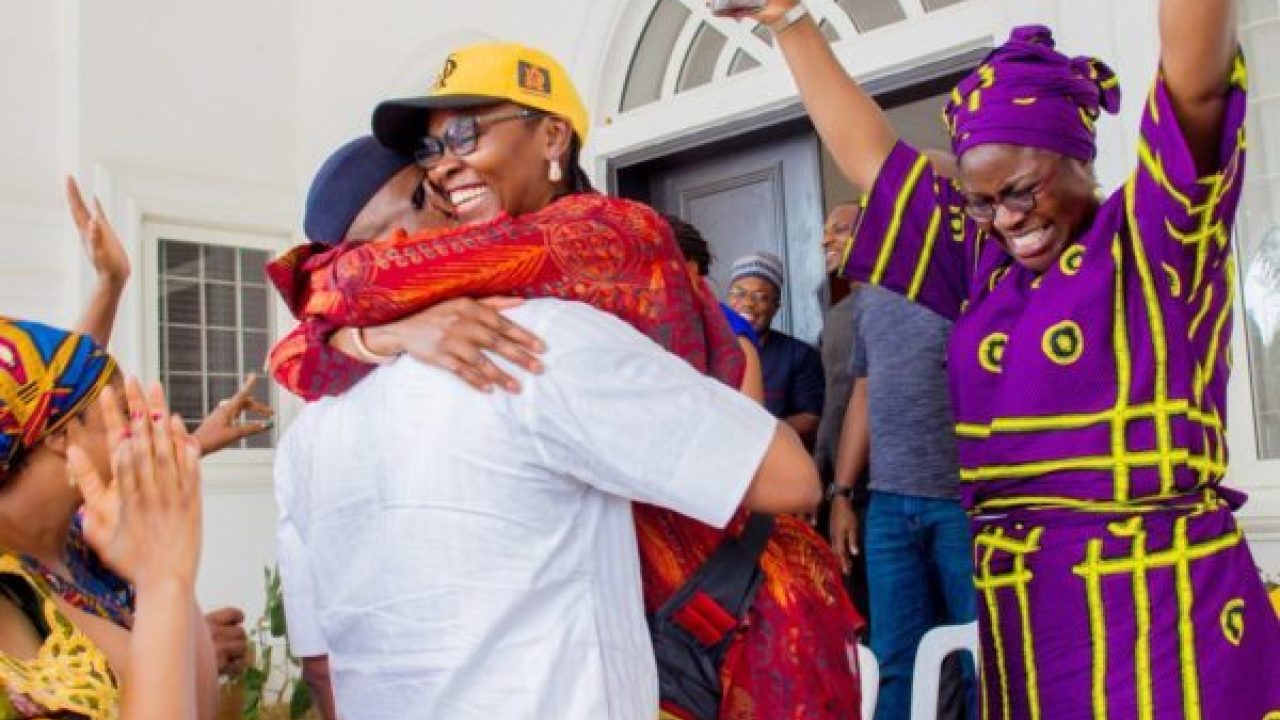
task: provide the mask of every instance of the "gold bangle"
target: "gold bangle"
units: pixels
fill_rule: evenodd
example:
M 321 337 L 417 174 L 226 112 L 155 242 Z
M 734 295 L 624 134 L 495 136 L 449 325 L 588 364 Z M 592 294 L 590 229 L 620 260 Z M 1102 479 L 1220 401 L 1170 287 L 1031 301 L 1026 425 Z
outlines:
M 373 352 L 367 345 L 364 340 L 363 335 L 364 328 L 352 328 L 353 331 L 351 337 L 354 348 L 361 361 L 367 364 L 384 365 L 391 363 L 398 357 L 394 355 L 384 355 Z
M 809 15 L 807 7 L 802 3 L 798 3 L 786 11 L 779 19 L 769 24 L 768 27 L 772 34 L 776 37 L 803 18 Z

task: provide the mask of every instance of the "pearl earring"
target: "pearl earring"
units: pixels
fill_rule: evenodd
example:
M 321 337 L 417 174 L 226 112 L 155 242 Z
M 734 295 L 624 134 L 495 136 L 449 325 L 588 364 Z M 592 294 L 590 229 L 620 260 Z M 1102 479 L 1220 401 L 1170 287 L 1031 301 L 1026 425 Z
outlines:
M 548 176 L 549 181 L 555 183 L 563 180 L 563 173 L 560 162 L 557 160 L 552 160 L 549 165 Z

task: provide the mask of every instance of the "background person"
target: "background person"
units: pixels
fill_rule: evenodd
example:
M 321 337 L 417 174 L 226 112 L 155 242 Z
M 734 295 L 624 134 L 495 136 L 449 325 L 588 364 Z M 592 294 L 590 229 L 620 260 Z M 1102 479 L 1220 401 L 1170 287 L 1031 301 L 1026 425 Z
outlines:
M 968 519 L 959 499 L 959 473 L 946 372 L 946 351 L 952 325 L 936 313 L 877 286 L 866 286 L 854 296 L 853 352 L 849 367 L 855 379 L 840 440 L 835 479 L 837 488 L 852 488 L 863 473 L 870 475 L 864 546 L 872 614 L 870 645 L 880 664 L 881 688 L 876 710 L 876 720 L 905 720 L 910 714 L 912 676 L 917 648 L 925 633 L 939 625 L 960 625 L 974 621 L 976 603 Z M 849 521 L 854 517 L 849 501 L 837 496 L 832 504 L 832 533 L 842 554 L 857 552 Z
M 757 252 L 738 259 L 732 267 L 730 285 L 726 295 L 728 305 L 750 322 L 760 339 L 760 357 L 765 389 L 765 405 L 775 416 L 786 421 L 812 448 L 823 407 L 825 383 L 820 356 L 810 345 L 770 327 L 779 308 L 785 272 L 781 259 L 772 253 Z
M 855 349 L 854 320 L 854 300 L 861 286 L 854 284 L 847 295 L 829 309 L 825 317 L 819 347 L 825 377 L 824 404 L 816 436 L 814 456 L 824 483 L 827 510 L 819 515 L 826 520 L 826 531 L 846 579 L 845 585 L 855 605 L 864 618 L 870 618 L 865 556 L 861 552 L 867 496 L 865 472 L 847 486 L 835 484 L 835 475 L 841 432 L 853 386 L 851 360 Z M 833 207 L 824 224 L 821 246 L 828 274 L 837 271 L 851 241 L 860 211 L 859 202 L 846 202 Z

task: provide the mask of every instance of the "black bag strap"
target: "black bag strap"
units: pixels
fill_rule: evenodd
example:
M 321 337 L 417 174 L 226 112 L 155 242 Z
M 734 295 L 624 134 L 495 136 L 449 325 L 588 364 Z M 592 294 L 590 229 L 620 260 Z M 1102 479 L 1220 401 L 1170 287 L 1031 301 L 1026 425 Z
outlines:
M 727 612 L 740 620 L 750 606 L 762 576 L 759 566 L 759 559 L 773 531 L 775 519 L 772 515 L 753 513 L 748 519 L 742 533 L 736 538 L 725 538 L 701 566 L 654 615 L 659 618 L 667 618 L 682 607 L 693 594 L 700 591 L 711 597 Z

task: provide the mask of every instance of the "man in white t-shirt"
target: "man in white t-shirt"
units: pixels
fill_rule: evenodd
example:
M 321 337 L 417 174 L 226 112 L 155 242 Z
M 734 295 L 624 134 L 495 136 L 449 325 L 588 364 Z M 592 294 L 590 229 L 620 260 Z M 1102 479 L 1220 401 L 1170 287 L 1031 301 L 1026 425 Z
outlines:
M 547 341 L 543 374 L 522 376 L 523 393 L 479 394 L 453 375 L 403 358 L 376 371 L 343 396 L 308 405 L 285 437 L 277 455 L 276 484 L 281 510 L 280 557 L 295 652 L 327 652 L 342 720 L 419 717 L 437 720 L 653 720 L 658 709 L 656 669 L 645 623 L 631 499 L 662 506 L 722 528 L 740 505 L 771 513 L 808 511 L 819 499 L 817 472 L 794 433 L 749 399 L 697 371 L 623 322 L 584 304 L 536 299 L 507 312 L 509 318 Z

